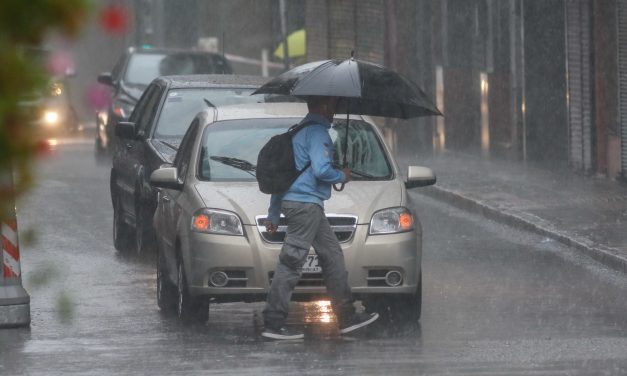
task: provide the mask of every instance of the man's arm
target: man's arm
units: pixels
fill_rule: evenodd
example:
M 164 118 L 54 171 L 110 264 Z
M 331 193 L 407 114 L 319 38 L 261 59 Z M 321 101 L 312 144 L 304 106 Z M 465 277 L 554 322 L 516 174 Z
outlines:
M 314 174 L 317 179 L 324 182 L 334 184 L 348 181 L 346 174 L 340 170 L 334 169 L 332 162 L 332 154 L 333 150 L 332 146 L 332 142 L 326 131 L 317 131 L 310 134 L 309 154 L 311 162 L 311 166 Z
M 268 215 L 267 219 L 273 226 L 278 226 L 280 218 L 280 212 L 281 204 L 284 194 L 271 194 L 270 206 L 268 210 Z

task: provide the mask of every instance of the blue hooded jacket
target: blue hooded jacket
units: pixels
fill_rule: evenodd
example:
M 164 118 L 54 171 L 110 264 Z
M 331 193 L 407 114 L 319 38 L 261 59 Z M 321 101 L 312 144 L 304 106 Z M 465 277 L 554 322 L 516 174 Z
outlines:
M 279 223 L 281 203 L 284 200 L 317 204 L 324 208 L 324 201 L 331 197 L 331 185 L 347 181 L 343 172 L 334 168 L 332 163 L 333 159 L 334 147 L 328 131 L 332 125 L 324 116 L 309 113 L 304 120 L 314 122 L 300 130 L 292 139 L 296 168 L 301 171 L 310 161 L 310 166 L 304 171 L 284 194 L 273 194 L 268 212 L 268 218 L 275 226 Z

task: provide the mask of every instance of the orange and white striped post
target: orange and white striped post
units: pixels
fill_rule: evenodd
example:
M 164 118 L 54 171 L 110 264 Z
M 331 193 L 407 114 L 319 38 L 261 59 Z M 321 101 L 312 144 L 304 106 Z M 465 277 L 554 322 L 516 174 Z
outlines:
M 7 327 L 26 326 L 30 324 L 30 297 L 22 285 L 20 262 L 20 257 L 16 214 L 14 202 L 11 206 L 13 212 L 9 213 L 9 218 L 5 218 L 0 215 L 0 232 L 2 264 L 2 272 L 0 275 L 0 328 Z M 0 176 L 0 184 L 7 186 L 12 186 L 13 182 L 11 173 Z

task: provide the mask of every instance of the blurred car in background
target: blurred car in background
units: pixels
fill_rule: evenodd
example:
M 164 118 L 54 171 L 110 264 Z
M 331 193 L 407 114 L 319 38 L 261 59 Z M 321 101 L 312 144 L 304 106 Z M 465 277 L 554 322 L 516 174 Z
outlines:
M 37 133 L 44 137 L 54 137 L 75 132 L 79 130 L 80 126 L 79 120 L 76 112 L 71 102 L 69 86 L 69 79 L 75 75 L 73 68 L 67 67 L 64 72 L 59 72 L 50 76 L 46 85 L 43 89 L 31 93 L 20 102 L 20 105 L 30 118 L 33 125 L 37 127 Z M 45 66 L 53 53 L 52 49 L 44 47 L 25 47 L 25 54 L 31 59 Z
M 149 184 L 150 173 L 162 165 L 173 161 L 180 142 L 194 116 L 203 109 L 209 107 L 261 102 L 272 99 L 277 100 L 277 96 L 250 96 L 252 92 L 266 82 L 267 78 L 237 75 L 198 75 L 194 76 L 181 76 L 159 77 L 150 84 L 139 101 L 128 122 L 123 120 L 117 124 L 115 133 L 119 140 L 119 148 L 113 153 L 110 181 L 111 197 L 114 211 L 113 220 L 113 238 L 115 248 L 122 252 L 134 251 L 140 253 L 153 243 L 152 219 L 156 205 L 156 194 Z
M 112 95 L 111 102 L 106 111 L 97 112 L 96 121 L 95 152 L 97 159 L 111 153 L 115 126 L 119 121 L 123 121 L 128 119 L 142 94 L 152 80 L 160 76 L 175 75 L 214 74 L 233 74 L 232 68 L 229 63 L 222 55 L 203 51 L 172 49 L 140 48 L 129 47 L 118 60 L 111 72 L 101 73 L 98 77 L 98 82 L 112 88 Z
M 264 103 L 206 109 L 195 117 L 182 141 L 172 166 L 164 166 L 154 171 L 150 179 L 151 184 L 160 188 L 154 222 L 158 239 L 157 303 L 163 311 L 176 310 L 180 319 L 207 321 L 209 302 L 263 301 L 270 287 L 287 229 L 285 218 L 281 219 L 276 233 L 268 233 L 264 224 L 271 196 L 260 193 L 254 173 L 258 152 L 270 138 L 302 120 L 307 111 L 305 104 L 283 103 Z M 368 117 L 352 115 L 347 135 L 345 115 L 338 115 L 329 131 L 335 150 L 334 163 L 340 164 L 343 159 L 342 146 L 348 136 L 347 162 L 354 179 L 340 192 L 335 192 L 325 206 L 326 215 L 344 253 L 350 286 L 353 294 L 371 312 L 387 313 L 396 320 L 416 322 L 420 319 L 422 298 L 421 260 L 422 250 L 422 230 L 407 189 L 435 184 L 435 174 L 427 167 L 409 166 L 405 175 L 401 172 L 392 154 L 385 145 L 381 133 Z M 312 250 L 307 258 L 294 291 L 294 299 L 308 301 L 323 298 L 326 292 L 318 256 Z

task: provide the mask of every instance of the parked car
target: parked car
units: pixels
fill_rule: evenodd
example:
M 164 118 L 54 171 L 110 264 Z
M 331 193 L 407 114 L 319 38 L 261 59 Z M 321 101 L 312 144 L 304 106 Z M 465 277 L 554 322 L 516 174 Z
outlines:
M 156 203 L 156 194 L 149 184 L 150 174 L 162 164 L 172 162 L 180 142 L 194 116 L 204 108 L 239 103 L 254 103 L 265 100 L 266 97 L 249 95 L 257 88 L 266 82 L 265 78 L 253 76 L 227 75 L 197 75 L 193 76 L 168 76 L 155 79 L 149 86 L 139 101 L 128 122 L 119 122 L 116 127 L 116 134 L 120 140 L 120 146 L 113 156 L 110 178 L 110 188 L 114 214 L 114 226 L 113 237 L 115 248 L 124 252 L 134 249 L 138 253 L 143 252 L 152 242 L 154 235 L 151 225 Z
M 111 103 L 106 111 L 102 111 L 96 114 L 97 129 L 95 141 L 95 151 L 97 159 L 111 153 L 115 125 L 120 121 L 127 120 L 137 103 L 140 97 L 151 81 L 159 76 L 174 75 L 215 74 L 232 74 L 233 71 L 229 63 L 222 55 L 203 51 L 172 49 L 136 48 L 130 46 L 118 60 L 111 72 L 101 73 L 98 77 L 98 82 L 109 86 L 113 89 Z
M 195 117 L 182 141 L 172 166 L 164 166 L 154 171 L 150 179 L 152 185 L 159 188 L 157 209 L 154 218 L 158 246 L 157 303 L 163 311 L 175 310 L 181 319 L 207 320 L 209 302 L 262 301 L 268 292 L 286 230 L 283 217 L 276 234 L 267 233 L 264 225 L 271 196 L 260 193 L 254 174 L 254 166 L 259 150 L 271 136 L 283 132 L 300 121 L 307 111 L 303 104 L 283 103 L 265 104 L 206 109 Z M 410 166 L 404 179 L 396 162 L 384 143 L 380 132 L 368 117 L 354 116 L 350 124 L 348 159 L 354 178 L 341 192 L 335 192 L 326 205 L 326 214 L 344 252 L 352 293 L 371 311 L 385 310 L 404 319 L 418 321 L 421 313 L 421 264 L 422 246 L 420 221 L 411 210 L 412 202 L 405 189 L 434 184 L 435 177 L 429 168 Z M 295 290 L 294 297 L 301 300 L 317 299 L 326 293 L 316 254 L 312 251 L 303 267 L 303 274 Z M 345 132 L 345 121 L 339 116 L 329 131 L 336 148 L 335 162 L 343 160 L 340 151 Z

